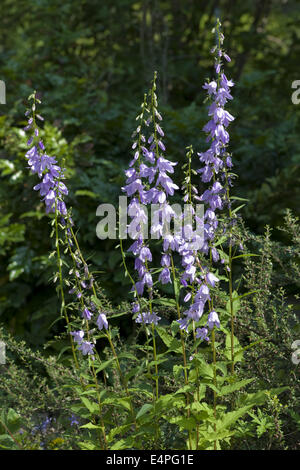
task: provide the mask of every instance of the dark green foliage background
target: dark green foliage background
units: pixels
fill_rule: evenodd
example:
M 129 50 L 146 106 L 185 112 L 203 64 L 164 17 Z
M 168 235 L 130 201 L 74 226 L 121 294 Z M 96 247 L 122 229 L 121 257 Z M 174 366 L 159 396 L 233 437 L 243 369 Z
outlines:
M 159 72 L 159 94 L 169 158 L 178 162 L 176 177 L 180 182 L 180 168 L 184 158 L 186 146 L 192 144 L 197 151 L 205 148 L 205 136 L 201 130 L 207 119 L 202 86 L 204 79 L 213 73 L 210 52 L 214 38 L 210 32 L 216 13 L 220 15 L 226 39 L 224 45 L 232 59 L 226 70 L 236 83 L 230 111 L 237 118 L 231 127 L 231 147 L 238 179 L 235 183 L 234 195 L 250 198 L 244 213 L 247 224 L 254 233 L 263 233 L 265 223 L 275 226 L 281 223 L 285 207 L 297 214 L 300 202 L 300 152 L 299 125 L 300 107 L 291 103 L 292 81 L 299 79 L 300 35 L 300 6 L 298 0 L 214 1 L 187 0 L 149 1 L 118 0 L 102 2 L 95 0 L 0 0 L 0 79 L 5 81 L 7 89 L 7 104 L 0 107 L 0 318 L 15 335 L 24 337 L 33 345 L 42 345 L 52 332 L 59 331 L 60 324 L 51 325 L 57 316 L 58 306 L 54 288 L 49 283 L 53 269 L 48 253 L 51 248 L 50 231 L 43 205 L 32 188 L 38 181 L 27 172 L 25 158 L 26 140 L 23 134 L 25 100 L 34 88 L 42 93 L 42 113 L 47 121 L 44 130 L 48 153 L 67 162 L 70 194 L 67 202 L 72 205 L 81 244 L 95 270 L 103 272 L 99 274 L 100 282 L 114 302 L 126 299 L 129 285 L 120 268 L 121 257 L 113 241 L 99 241 L 96 236 L 96 207 L 103 202 L 116 202 L 124 181 L 123 172 L 129 161 L 131 149 L 130 137 L 135 125 L 135 116 L 155 69 Z

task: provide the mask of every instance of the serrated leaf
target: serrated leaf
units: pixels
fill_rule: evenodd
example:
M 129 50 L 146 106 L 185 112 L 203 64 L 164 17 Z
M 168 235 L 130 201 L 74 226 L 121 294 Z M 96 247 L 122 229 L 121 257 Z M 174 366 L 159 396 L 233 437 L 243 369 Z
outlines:
M 98 425 L 94 425 L 94 424 L 90 422 L 84 425 L 80 426 L 80 428 L 91 429 L 102 429 L 102 426 Z
M 227 385 L 221 387 L 219 393 L 220 396 L 224 396 L 239 390 L 247 385 L 253 381 L 255 379 L 246 379 Z
M 169 334 L 166 331 L 163 327 L 157 326 L 156 325 L 156 329 L 160 337 L 164 343 L 167 347 L 169 351 L 180 353 L 182 347 L 180 341 L 174 338 Z
M 252 408 L 252 405 L 248 405 L 246 406 L 234 411 L 226 413 L 222 416 L 222 419 L 216 422 L 217 432 L 219 432 L 228 428 L 244 415 Z
M 131 424 L 127 424 L 125 425 L 119 426 L 115 428 L 112 429 L 109 433 L 107 437 L 107 441 L 110 442 L 111 442 L 116 435 L 125 433 L 131 428 Z
M 203 360 L 201 356 L 201 353 L 198 353 L 195 357 L 197 364 L 197 369 L 200 377 L 207 378 L 213 378 L 214 374 L 213 366 L 205 362 L 203 362 Z M 200 361 L 199 359 L 200 357 Z
M 82 402 L 85 406 L 90 412 L 91 414 L 95 414 L 95 413 L 99 412 L 99 408 L 97 404 L 92 402 L 87 398 L 83 396 L 80 396 L 80 398 Z
M 97 448 L 97 446 L 93 443 L 89 441 L 80 441 L 82 442 L 78 442 L 78 444 L 81 450 L 96 450 Z

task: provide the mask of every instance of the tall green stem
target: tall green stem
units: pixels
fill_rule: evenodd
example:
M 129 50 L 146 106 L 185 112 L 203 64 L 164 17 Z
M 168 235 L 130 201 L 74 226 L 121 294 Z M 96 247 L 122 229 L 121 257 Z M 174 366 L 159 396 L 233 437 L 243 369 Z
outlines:
M 229 287 L 230 306 L 231 340 L 231 374 L 234 375 L 234 317 L 233 298 L 233 294 L 232 271 L 232 213 L 230 205 L 230 199 L 228 179 L 228 174 L 226 169 L 225 175 L 226 173 L 227 193 L 227 198 L 229 206 L 229 261 L 228 265 L 229 271 L 228 275 Z
M 215 337 L 215 327 L 213 327 L 212 332 L 212 342 L 213 362 L 213 381 L 215 388 L 217 385 L 216 366 L 216 356 Z M 216 434 L 216 413 L 217 395 L 215 389 L 213 392 L 213 397 L 214 417 L 214 421 L 215 419 L 214 427 L 214 431 Z M 214 450 L 216 450 L 216 441 L 214 441 Z
M 61 266 L 62 266 L 62 262 L 60 254 L 59 237 L 58 225 L 57 210 L 57 202 L 55 201 L 55 244 L 57 256 L 57 263 L 58 267 L 59 281 L 61 297 L 61 310 L 63 313 L 67 325 L 67 329 L 70 339 L 73 357 L 76 368 L 79 369 L 78 359 L 77 359 L 74 342 L 71 333 L 70 324 L 66 308 L 65 301 L 63 283 L 62 271 Z
M 171 268 L 173 280 L 174 289 L 174 293 L 176 305 L 178 319 L 181 319 L 179 300 L 177 291 L 176 286 L 177 281 L 173 257 L 172 253 L 170 253 L 171 264 Z M 186 351 L 184 338 L 184 334 L 180 328 L 180 334 L 182 350 L 183 359 L 184 367 L 184 377 L 185 385 L 188 385 L 189 381 L 188 379 L 187 366 Z M 190 412 L 189 407 L 190 403 L 188 394 L 186 394 L 187 414 L 187 418 L 191 417 L 190 416 Z M 192 445 L 191 432 L 190 429 L 188 433 L 189 443 L 189 450 L 192 450 Z
M 109 330 L 107 330 L 106 335 L 115 360 L 120 379 L 123 386 L 126 394 L 129 399 L 131 413 L 134 424 L 137 430 L 137 425 L 136 421 L 133 407 L 132 402 L 132 398 L 129 392 L 127 384 L 121 369 L 118 357 L 112 341 L 111 336 Z M 86 264 L 80 249 L 78 241 L 76 236 L 71 225 L 70 226 L 70 231 L 72 235 L 72 237 L 75 243 L 80 258 L 84 264 Z M 95 298 L 99 300 L 96 291 L 94 284 L 92 282 L 92 288 Z

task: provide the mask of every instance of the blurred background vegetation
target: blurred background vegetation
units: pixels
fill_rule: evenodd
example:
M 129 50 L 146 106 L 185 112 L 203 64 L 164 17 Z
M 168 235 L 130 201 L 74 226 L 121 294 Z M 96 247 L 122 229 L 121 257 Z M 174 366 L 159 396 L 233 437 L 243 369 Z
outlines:
M 25 338 L 33 347 L 43 344 L 60 326 L 51 326 L 57 317 L 58 305 L 55 290 L 50 282 L 54 261 L 47 259 L 50 248 L 49 227 L 43 205 L 32 188 L 38 181 L 28 173 L 25 160 L 26 142 L 24 134 L 26 98 L 36 88 L 42 95 L 42 113 L 46 121 L 43 131 L 48 153 L 66 162 L 68 170 L 69 203 L 72 207 L 82 247 L 99 276 L 100 283 L 114 303 L 127 299 L 129 285 L 120 267 L 121 257 L 114 241 L 99 241 L 96 236 L 96 207 L 103 202 L 117 202 L 131 154 L 131 134 L 135 127 L 135 116 L 155 70 L 159 73 L 159 96 L 165 132 L 168 159 L 179 162 L 176 179 L 180 180 L 180 168 L 185 158 L 185 146 L 192 144 L 197 152 L 206 147 L 202 128 L 207 119 L 203 82 L 213 73 L 210 49 L 214 42 L 210 31 L 218 14 L 222 22 L 225 36 L 225 48 L 233 60 L 227 67 L 227 75 L 235 80 L 234 99 L 229 108 L 236 119 L 231 127 L 231 149 L 238 178 L 235 183 L 234 195 L 250 199 L 243 212 L 246 224 L 255 235 L 263 234 L 265 223 L 275 227 L 282 223 L 284 211 L 289 207 L 297 216 L 300 202 L 300 150 L 299 127 L 300 105 L 291 104 L 292 82 L 299 79 L 300 35 L 300 6 L 298 0 L 165 0 L 105 0 L 0 0 L 0 79 L 5 81 L 7 90 L 7 104 L 0 107 L 0 319 L 16 337 Z M 278 242 L 285 243 L 283 232 L 274 230 L 273 235 Z M 288 289 L 295 294 L 292 281 Z

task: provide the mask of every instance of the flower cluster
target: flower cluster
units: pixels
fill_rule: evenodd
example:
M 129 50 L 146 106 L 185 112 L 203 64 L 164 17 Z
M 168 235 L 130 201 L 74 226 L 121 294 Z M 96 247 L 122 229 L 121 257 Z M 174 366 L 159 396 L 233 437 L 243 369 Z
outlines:
M 154 312 L 149 312 L 145 313 L 139 313 L 135 321 L 137 322 L 135 323 L 152 324 L 157 325 L 161 317 L 160 317 Z
M 93 361 L 95 357 L 94 354 L 95 342 L 87 341 L 84 340 L 84 336 L 85 334 L 83 330 L 72 331 L 71 334 L 76 344 L 78 344 L 78 349 L 83 353 L 81 354 L 90 356 Z M 96 323 L 100 331 L 104 328 L 108 330 L 108 322 L 105 313 L 100 313 L 97 319 Z M 95 310 L 95 307 L 91 304 L 90 310 L 86 307 L 83 308 L 82 313 L 83 319 L 88 323 L 91 319 L 93 315 L 91 310 Z
M 90 273 L 87 264 L 82 262 L 78 254 L 78 250 L 72 251 L 73 241 L 67 236 L 67 240 L 70 245 L 70 249 L 75 267 L 69 271 L 69 275 L 73 275 L 74 279 L 74 286 L 69 290 L 69 294 L 76 294 L 77 300 L 82 299 L 83 293 L 86 289 L 93 289 L 94 278 Z M 67 231 L 68 235 L 71 235 L 71 232 Z M 93 306 L 90 307 L 93 308 Z
M 211 301 L 210 292 L 210 287 L 214 287 L 219 280 L 213 273 L 208 271 L 206 267 L 206 274 L 205 272 L 198 277 L 195 278 L 194 285 L 193 287 L 197 286 L 197 290 L 194 296 L 190 291 L 185 297 L 183 301 L 188 302 L 192 297 L 192 302 L 187 310 L 183 312 L 185 318 L 178 320 L 181 329 L 183 329 L 188 332 L 188 327 L 190 322 L 192 321 L 196 322 L 200 320 L 204 312 L 205 304 Z M 219 319 L 217 313 L 213 311 L 211 311 L 208 316 L 208 320 L 207 324 L 211 330 L 215 326 L 220 327 Z M 205 334 L 205 340 L 207 337 Z
M 145 285 L 150 292 L 153 285 L 153 280 L 148 265 L 152 260 L 152 254 L 146 243 L 148 217 L 144 209 L 143 204 L 147 204 L 151 202 L 151 196 L 145 185 L 145 180 L 151 183 L 154 178 L 153 167 L 150 167 L 141 161 L 143 155 L 146 161 L 153 163 L 155 159 L 153 152 L 147 150 L 145 146 L 146 140 L 142 132 L 142 126 L 146 123 L 145 116 L 147 109 L 146 96 L 142 105 L 142 113 L 136 118 L 140 120 L 140 124 L 133 135 L 137 137 L 132 146 L 134 153 L 134 157 L 130 164 L 129 169 L 125 171 L 126 177 L 126 184 L 122 189 L 127 195 L 131 199 L 128 208 L 128 213 L 132 220 L 128 227 L 128 231 L 132 238 L 136 239 L 129 249 L 135 257 L 135 270 L 137 271 L 139 279 L 133 287 L 138 296 L 143 296 Z
M 42 103 L 36 96 L 36 91 L 28 98 L 33 100 L 31 110 L 27 110 L 25 114 L 28 119 L 28 123 L 24 130 L 27 132 L 31 131 L 32 134 L 27 143 L 28 146 L 32 145 L 25 155 L 32 173 L 36 173 L 42 182 L 35 186 L 34 185 L 34 190 L 39 191 L 45 203 L 47 213 L 56 211 L 62 216 L 66 216 L 67 212 L 66 206 L 64 200 L 64 196 L 68 194 L 67 186 L 60 180 L 64 179 L 64 170 L 57 164 L 57 160 L 53 157 L 47 155 L 43 141 L 39 137 L 39 129 L 36 123 L 36 118 L 43 121 L 43 117 L 36 113 L 36 105 Z
M 166 159 L 162 154 L 166 149 L 162 140 L 164 132 L 159 123 L 163 119 L 157 108 L 156 83 L 156 74 L 155 74 L 150 95 L 151 102 L 148 110 L 146 95 L 142 107 L 142 113 L 136 118 L 141 121 L 134 134 L 136 138 L 132 146 L 135 153 L 129 168 L 125 173 L 127 178 L 126 185 L 122 189 L 131 199 L 128 209 L 128 213 L 132 220 L 128 227 L 128 231 L 132 237 L 137 239 L 128 249 L 135 255 L 135 266 L 139 279 L 135 284 L 134 288 L 138 296 L 143 296 L 145 285 L 148 289 L 150 299 L 152 295 L 153 279 L 148 265 L 152 260 L 152 253 L 145 240 L 145 228 L 148 221 L 147 216 L 142 205 L 156 205 L 153 215 L 151 234 L 155 239 L 164 238 L 163 246 L 164 250 L 161 261 L 162 269 L 158 280 L 163 284 L 171 282 L 170 271 L 170 257 L 166 251 L 175 248 L 174 238 L 169 233 L 166 228 L 175 214 L 168 202 L 168 196 L 172 196 L 178 187 L 168 175 L 174 173 L 174 168 L 176 164 Z M 146 139 L 142 131 L 143 124 L 148 128 L 152 123 L 152 130 Z M 155 324 L 157 317 L 151 314 L 146 318 Z M 137 313 L 139 309 L 138 304 L 134 304 L 133 313 Z M 146 112 L 151 113 L 146 121 L 145 117 Z
M 81 312 L 83 320 L 87 323 L 91 320 L 95 312 L 98 312 L 99 310 L 91 299 L 87 291 L 89 289 L 93 289 L 93 284 L 94 280 L 92 275 L 90 273 L 87 264 L 82 261 L 79 256 L 77 249 L 74 253 L 70 250 L 73 261 L 76 268 L 70 270 L 69 274 L 74 276 L 74 286 L 69 290 L 69 294 L 76 294 L 76 296 L 81 305 Z M 84 355 L 93 355 L 93 350 L 94 346 L 93 343 L 82 341 L 84 331 L 80 330 L 72 333 L 74 337 L 74 341 L 78 343 L 79 345 L 78 349 L 81 350 Z M 99 330 L 108 329 L 108 322 L 105 313 L 100 312 L 96 321 Z
M 218 45 L 212 49 L 212 53 L 215 54 L 215 68 L 217 76 L 216 79 L 206 83 L 203 87 L 207 92 L 211 103 L 209 107 L 208 114 L 211 118 L 203 129 L 207 134 L 207 141 L 211 142 L 210 148 L 204 152 L 198 154 L 201 163 L 204 163 L 204 167 L 198 170 L 201 175 L 202 182 L 206 183 L 214 181 L 210 189 L 205 190 L 199 199 L 205 203 L 208 207 L 205 213 L 205 224 L 204 228 L 205 242 L 203 248 L 203 252 L 207 254 L 210 250 L 214 262 L 219 261 L 219 254 L 213 245 L 213 241 L 218 224 L 216 210 L 221 210 L 224 206 L 227 196 L 227 191 L 226 184 L 230 184 L 230 178 L 228 178 L 228 172 L 232 167 L 232 161 L 230 155 L 226 152 L 226 148 L 229 142 L 229 134 L 226 127 L 235 119 L 225 108 L 226 103 L 233 98 L 230 92 L 230 88 L 235 84 L 225 76 L 222 70 L 222 56 L 228 62 L 231 60 L 221 47 L 224 41 L 224 37 L 220 30 L 220 24 L 218 20 L 216 27 L 216 31 L 218 39 Z M 225 186 L 219 183 L 225 181 Z
M 162 117 L 158 110 L 158 105 L 157 96 L 155 92 L 156 88 L 156 72 L 154 76 L 153 86 L 151 92 L 151 110 L 153 126 L 153 132 L 147 141 L 151 144 L 150 149 L 155 152 L 156 160 L 155 172 L 156 176 L 156 180 L 155 185 L 152 189 L 152 203 L 159 205 L 153 212 L 153 216 L 151 232 L 156 239 L 163 238 L 163 253 L 161 259 L 162 270 L 159 276 L 159 281 L 163 284 L 171 283 L 170 266 L 171 263 L 170 252 L 179 249 L 179 241 L 178 234 L 172 235 L 169 230 L 171 222 L 177 215 L 168 202 L 168 197 L 174 195 L 174 191 L 179 189 L 172 179 L 169 175 L 174 173 L 174 167 L 178 164 L 165 158 L 162 153 L 166 150 L 165 146 L 162 141 L 164 133 L 158 121 L 162 122 Z
M 54 212 L 60 216 L 60 226 L 65 232 L 66 240 L 72 260 L 75 267 L 69 271 L 69 275 L 73 275 L 74 280 L 69 291 L 70 294 L 75 294 L 77 299 L 80 303 L 82 316 L 84 321 L 90 321 L 97 308 L 87 295 L 85 295 L 85 289 L 93 289 L 93 277 L 89 272 L 87 264 L 84 262 L 77 249 L 73 251 L 73 230 L 72 232 L 73 221 L 68 212 L 63 197 L 68 194 L 67 186 L 60 180 L 64 179 L 64 170 L 58 164 L 55 158 L 47 155 L 44 144 L 40 136 L 40 131 L 35 120 L 45 121 L 43 117 L 36 113 L 37 104 L 42 104 L 35 91 L 28 99 L 33 101 L 31 108 L 26 111 L 25 115 L 28 119 L 28 123 L 24 130 L 32 133 L 26 145 L 31 146 L 25 155 L 32 173 L 37 174 L 41 182 L 32 188 L 39 192 L 45 203 L 47 213 Z M 83 355 L 89 355 L 94 358 L 93 352 L 94 344 L 88 341 L 83 340 L 84 332 L 80 330 L 71 333 L 75 341 L 78 345 L 78 349 L 82 351 Z M 104 313 L 100 313 L 97 319 L 96 323 L 99 329 L 108 329 L 108 322 Z M 67 285 L 70 285 L 69 280 Z
M 226 147 L 229 141 L 229 134 L 226 129 L 234 117 L 224 108 L 227 101 L 233 99 L 229 89 L 234 85 L 232 81 L 228 80 L 222 69 L 222 57 L 229 62 L 230 58 L 221 48 L 224 38 L 220 30 L 220 23 L 217 22 L 216 31 L 219 44 L 211 50 L 215 57 L 215 67 L 217 78 L 207 83 L 203 87 L 207 92 L 211 102 L 208 113 L 211 118 L 203 129 L 208 135 L 206 140 L 211 142 L 210 148 L 206 151 L 198 154 L 201 163 L 204 163 L 204 167 L 198 170 L 203 183 L 212 183 L 210 189 L 205 190 L 201 196 L 194 196 L 196 200 L 202 201 L 208 206 L 204 215 L 204 241 L 200 250 L 206 255 L 210 255 L 213 262 L 217 262 L 220 256 L 213 244 L 218 224 L 216 210 L 222 210 L 225 201 L 229 204 L 226 185 L 231 184 L 228 171 L 232 166 L 231 156 L 226 152 Z M 188 331 L 189 321 L 197 321 L 202 317 L 207 300 L 211 306 L 210 288 L 215 286 L 219 279 L 206 267 L 201 266 L 196 253 L 184 246 L 181 251 L 183 258 L 183 264 L 185 271 L 181 281 L 186 287 L 193 282 L 193 290 L 197 284 L 197 290 L 194 296 L 190 291 L 185 297 L 185 303 L 192 299 L 190 307 L 184 312 L 185 318 L 179 320 L 180 327 Z M 207 326 L 210 330 L 215 326 L 219 328 L 220 324 L 217 312 L 211 310 L 208 316 Z M 208 340 L 207 328 L 197 328 L 195 337 Z M 197 278 L 197 263 L 201 273 Z M 225 181 L 225 185 L 221 184 L 219 180 Z
M 85 334 L 83 330 L 80 330 L 71 332 L 72 337 L 73 336 L 74 340 L 78 345 L 78 350 L 80 350 L 83 355 L 90 355 L 93 361 L 95 358 L 94 353 L 95 343 L 90 341 L 85 341 L 84 338 Z M 102 328 L 108 329 L 108 322 L 105 314 L 103 312 L 99 314 L 96 322 L 99 329 L 100 330 L 104 329 Z M 84 314 L 84 315 L 87 320 L 90 320 L 92 314 L 86 308 Z
M 81 351 L 83 355 L 90 355 L 93 360 L 94 360 L 94 345 L 92 342 L 88 341 L 84 341 L 84 331 L 81 330 L 77 331 L 71 332 L 72 337 L 73 335 L 74 340 L 78 345 L 78 350 L 80 350 Z

